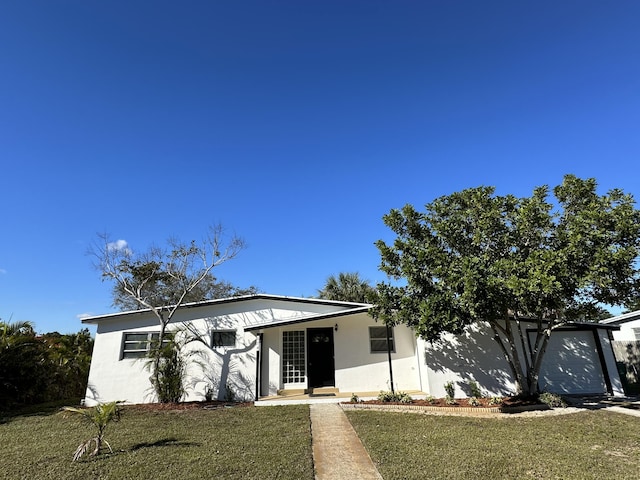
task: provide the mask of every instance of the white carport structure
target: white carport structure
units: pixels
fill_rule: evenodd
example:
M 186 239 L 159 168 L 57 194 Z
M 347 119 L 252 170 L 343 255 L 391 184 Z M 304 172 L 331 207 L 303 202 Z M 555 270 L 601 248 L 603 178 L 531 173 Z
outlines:
M 606 326 L 596 323 L 573 323 L 556 330 L 551 335 L 542 365 L 539 380 L 539 386 L 541 390 L 560 394 L 581 395 L 623 395 L 624 391 L 618 372 L 612 347 L 612 332 L 616 327 Z

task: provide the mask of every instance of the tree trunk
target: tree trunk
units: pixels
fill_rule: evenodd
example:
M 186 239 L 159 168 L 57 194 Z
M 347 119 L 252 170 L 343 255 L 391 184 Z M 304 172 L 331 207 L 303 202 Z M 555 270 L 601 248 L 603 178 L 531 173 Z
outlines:
M 538 336 L 543 336 L 539 339 L 536 340 L 535 358 L 532 352 L 532 366 L 529 372 L 528 377 L 529 382 L 533 389 L 534 393 L 538 393 L 538 382 L 543 358 L 547 348 L 551 332 L 550 328 L 538 332 Z
M 88 456 L 94 456 L 99 455 L 100 452 L 102 447 L 102 434 L 100 434 L 94 438 L 95 443 L 95 447 L 94 451 Z
M 504 328 L 499 324 L 497 320 L 489 322 L 494 332 L 494 337 L 504 355 L 516 383 L 516 395 L 529 396 L 536 393 L 529 381 L 529 373 L 531 369 L 527 367 L 526 372 L 522 367 L 522 363 L 517 348 L 517 341 L 514 335 L 513 329 L 511 327 L 511 320 L 506 317 Z M 522 352 L 526 359 L 527 352 Z M 527 366 L 530 364 L 527 361 Z
M 166 330 L 167 322 L 164 318 L 163 314 L 161 312 L 157 315 L 160 317 L 160 323 L 161 327 L 158 340 L 158 344 L 154 346 L 152 351 L 153 357 L 153 370 L 152 374 L 154 391 L 156 391 L 156 395 L 158 394 L 158 390 L 160 383 L 159 373 L 159 369 L 161 357 L 161 350 Z M 160 396 L 158 396 L 158 400 L 161 401 Z

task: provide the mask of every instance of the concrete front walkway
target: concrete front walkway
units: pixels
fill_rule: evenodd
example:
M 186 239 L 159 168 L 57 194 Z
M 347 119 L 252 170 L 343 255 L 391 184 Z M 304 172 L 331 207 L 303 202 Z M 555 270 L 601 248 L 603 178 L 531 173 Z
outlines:
M 313 456 L 316 480 L 383 480 L 340 406 L 335 404 L 314 404 L 310 405 Z

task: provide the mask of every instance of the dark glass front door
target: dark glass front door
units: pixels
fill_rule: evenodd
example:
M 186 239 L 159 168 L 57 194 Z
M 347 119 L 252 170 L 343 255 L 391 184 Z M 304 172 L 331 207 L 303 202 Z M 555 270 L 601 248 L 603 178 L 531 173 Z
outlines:
M 309 388 L 331 386 L 335 385 L 334 355 L 333 328 L 314 328 L 307 331 L 308 385 Z

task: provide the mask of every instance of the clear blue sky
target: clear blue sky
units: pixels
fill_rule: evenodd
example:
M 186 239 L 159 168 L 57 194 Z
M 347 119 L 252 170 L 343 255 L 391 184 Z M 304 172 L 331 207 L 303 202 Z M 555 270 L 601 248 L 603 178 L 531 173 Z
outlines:
M 499 193 L 530 194 L 534 186 L 559 183 L 565 173 L 597 178 L 603 192 L 615 186 L 640 197 L 640 3 L 589 1 L 309 1 L 43 1 L 21 0 L 0 5 L 0 154 L 1 158 L 0 319 L 34 321 L 39 332 L 80 330 L 79 315 L 112 312 L 110 286 L 103 283 L 85 252 L 100 231 L 139 250 L 172 236 L 199 239 L 209 224 L 218 222 L 247 240 L 248 248 L 236 259 L 219 268 L 217 276 L 240 286 L 255 285 L 268 294 L 314 296 L 328 275 L 354 270 L 373 282 L 383 279 L 374 240 L 391 238 L 380 217 L 391 209 L 409 203 L 420 206 L 443 194 L 478 185 L 495 185 Z

